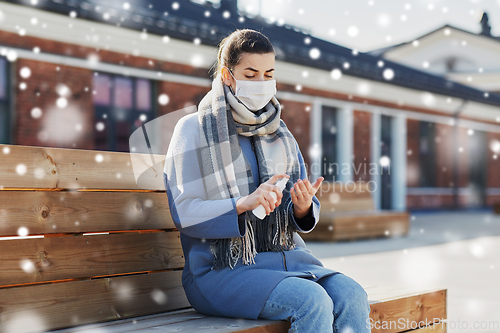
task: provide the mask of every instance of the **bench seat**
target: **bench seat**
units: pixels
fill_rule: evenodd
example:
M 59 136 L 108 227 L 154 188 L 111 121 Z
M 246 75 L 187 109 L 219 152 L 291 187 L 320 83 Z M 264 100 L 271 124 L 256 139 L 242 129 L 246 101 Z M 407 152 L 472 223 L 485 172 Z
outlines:
M 164 188 L 161 162 L 164 156 L 70 149 L 6 145 L 0 145 L 0 265 L 0 332 L 31 333 L 54 330 L 73 332 L 89 330 L 96 332 L 173 332 L 236 332 L 287 332 L 290 325 L 287 321 L 247 320 L 202 315 L 193 310 L 183 290 L 181 277 L 185 262 L 179 232 L 172 221 Z M 371 286 L 367 291 L 372 301 L 372 317 L 374 321 L 392 318 L 446 318 L 446 291 L 408 294 L 402 290 L 390 293 Z M 137 185 L 136 165 L 143 171 L 141 185 Z
M 446 319 L 446 290 L 438 290 L 414 292 L 401 288 L 397 289 L 373 286 L 365 288 L 369 295 L 371 311 L 370 315 L 372 328 L 372 333 L 383 332 L 422 332 L 428 330 L 432 332 L 446 332 L 446 323 L 438 320 Z M 255 320 L 208 316 L 200 313 L 191 308 L 158 314 L 80 326 L 74 328 L 49 331 L 55 333 L 99 333 L 104 332 L 108 333 L 131 332 L 216 332 L 220 333 L 233 332 L 244 332 L 251 333 L 263 332 L 284 333 L 288 332 L 290 325 L 289 321 Z M 419 321 L 423 325 L 418 325 Z
M 360 182 L 347 185 L 340 183 L 333 183 L 323 182 L 316 195 L 321 203 L 320 219 L 318 223 L 312 231 L 301 235 L 304 240 L 325 241 L 339 241 L 383 237 L 403 236 L 408 234 L 409 228 L 409 214 L 404 211 L 397 211 L 375 210 L 372 196 L 367 183 Z

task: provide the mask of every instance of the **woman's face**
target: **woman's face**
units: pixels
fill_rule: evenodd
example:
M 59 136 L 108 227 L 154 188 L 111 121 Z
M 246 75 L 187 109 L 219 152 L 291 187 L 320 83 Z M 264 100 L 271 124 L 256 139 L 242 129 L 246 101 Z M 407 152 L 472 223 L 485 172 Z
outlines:
M 235 66 L 232 73 L 237 80 L 244 80 L 257 81 L 272 80 L 274 77 L 275 55 L 274 53 L 259 54 L 249 53 L 242 53 L 241 59 L 239 64 Z M 235 91 L 236 83 L 226 67 L 222 67 L 222 80 L 227 86 L 231 86 L 232 90 Z

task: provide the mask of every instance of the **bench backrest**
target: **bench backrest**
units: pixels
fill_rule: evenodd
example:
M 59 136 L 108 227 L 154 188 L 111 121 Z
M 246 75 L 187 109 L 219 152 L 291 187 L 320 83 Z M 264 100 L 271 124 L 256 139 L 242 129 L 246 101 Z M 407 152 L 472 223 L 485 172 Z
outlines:
M 159 163 L 145 175 L 148 179 L 142 182 L 142 189 L 137 186 L 131 158 L 144 156 L 136 154 L 70 149 L 0 145 L 0 332 L 29 332 L 53 329 L 81 324 L 143 315 L 190 307 L 182 288 L 181 277 L 184 261 L 179 233 L 171 219 L 163 183 L 163 156 L 153 156 Z M 19 239 L 19 235 L 38 236 L 34 238 Z
M 325 213 L 351 211 L 374 211 L 374 204 L 369 185 L 367 182 L 351 182 L 347 183 L 329 182 L 324 181 L 321 185 L 317 192 L 317 196 L 321 204 L 321 212 Z

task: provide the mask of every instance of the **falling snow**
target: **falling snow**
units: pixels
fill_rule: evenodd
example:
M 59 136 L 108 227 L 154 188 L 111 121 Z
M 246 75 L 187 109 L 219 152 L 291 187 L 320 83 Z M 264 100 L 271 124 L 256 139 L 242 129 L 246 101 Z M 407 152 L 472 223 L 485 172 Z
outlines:
M 347 32 L 348 36 L 353 37 L 355 37 L 359 34 L 359 30 L 357 26 L 350 26 L 349 28 L 348 26 Z
M 169 103 L 169 99 L 170 100 L 168 95 L 164 94 L 160 94 L 158 98 L 158 103 L 161 105 L 166 105 Z
M 36 107 L 32 109 L 30 113 L 33 118 L 36 119 L 40 118 L 42 115 L 42 110 L 40 108 Z
M 394 72 L 391 68 L 387 68 L 383 71 L 383 75 L 384 79 L 388 80 L 392 80 L 394 77 Z
M 333 69 L 331 72 L 331 76 L 334 80 L 338 80 L 342 77 L 342 73 L 340 69 Z
M 321 54 L 320 50 L 317 48 L 314 48 L 310 49 L 309 55 L 312 59 L 316 60 L 317 58 L 318 60 L 321 55 Z

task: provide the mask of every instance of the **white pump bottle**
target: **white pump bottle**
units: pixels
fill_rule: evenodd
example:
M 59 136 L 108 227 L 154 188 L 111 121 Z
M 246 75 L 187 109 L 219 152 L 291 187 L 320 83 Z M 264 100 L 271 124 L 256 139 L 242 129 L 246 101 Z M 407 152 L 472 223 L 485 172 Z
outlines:
M 252 210 L 253 214 L 261 220 L 265 218 L 266 214 L 265 208 L 264 208 L 262 204 Z M 281 191 L 283 191 L 288 181 L 288 178 L 282 178 L 282 179 L 278 181 L 275 185 L 279 187 Z M 273 198 L 275 201 L 277 198 L 277 196 L 275 192 L 270 192 L 270 194 Z

